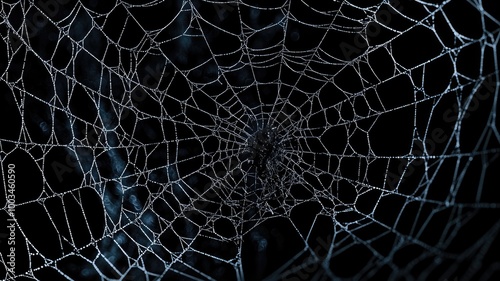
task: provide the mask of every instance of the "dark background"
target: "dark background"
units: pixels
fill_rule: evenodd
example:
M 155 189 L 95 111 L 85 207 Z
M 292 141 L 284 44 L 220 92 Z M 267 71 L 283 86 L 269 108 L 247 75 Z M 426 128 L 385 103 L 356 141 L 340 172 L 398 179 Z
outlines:
M 78 1 L 2 2 L 0 66 L 1 119 L 0 142 L 2 167 L 16 163 L 17 280 L 96 280 L 122 277 L 126 280 L 279 280 L 382 279 L 493 280 L 498 274 L 499 201 L 495 195 L 499 145 L 496 110 L 498 102 L 498 10 L 493 1 L 482 1 L 485 14 L 467 1 L 392 2 L 351 0 L 343 2 L 279 1 L 264 4 L 254 1 L 219 3 L 170 1 L 152 4 L 139 1 Z M 277 128 L 277 139 L 268 143 L 278 152 L 268 163 L 269 173 L 262 177 L 248 159 L 248 140 L 265 127 Z M 375 22 L 390 15 L 384 27 Z M 466 106 L 468 99 L 477 101 L 477 105 Z M 7 252 L 2 241 L 1 253 Z

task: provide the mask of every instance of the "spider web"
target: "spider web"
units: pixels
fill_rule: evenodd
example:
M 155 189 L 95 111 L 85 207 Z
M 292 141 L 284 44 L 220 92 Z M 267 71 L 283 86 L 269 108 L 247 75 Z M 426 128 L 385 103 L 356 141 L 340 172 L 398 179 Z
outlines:
M 499 81 L 497 49 L 499 37 L 500 17 L 493 1 L 416 1 L 269 1 L 265 4 L 254 1 L 2 1 L 1 104 L 0 161 L 5 176 L 8 163 L 16 163 L 16 274 L 8 274 L 6 243 L 2 243 L 2 276 L 9 280 L 321 280 L 349 278 L 487 280 L 499 275 L 498 243 L 500 202 L 494 192 L 500 149 L 497 112 Z M 3 217 L 8 218 L 7 200 L 1 202 Z M 7 199 L 7 178 L 3 177 L 4 194 Z

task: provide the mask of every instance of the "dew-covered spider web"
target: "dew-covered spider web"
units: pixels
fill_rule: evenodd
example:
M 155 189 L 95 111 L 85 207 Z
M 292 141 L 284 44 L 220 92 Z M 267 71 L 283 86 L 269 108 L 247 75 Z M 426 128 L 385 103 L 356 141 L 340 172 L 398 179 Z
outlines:
M 497 195 L 500 147 L 500 133 L 498 129 L 500 11 L 494 0 L 402 1 L 372 0 L 313 1 L 303 0 L 253 1 L 96 1 L 43 0 L 37 1 L 1 1 L 0 85 L 1 106 L 0 153 L 3 193 L 7 197 L 7 165 L 16 164 L 15 242 L 16 261 L 15 272 L 9 272 L 6 240 L 2 240 L 0 278 L 19 280 L 361 280 L 488 280 L 500 276 L 500 199 Z M 0 196 L 2 223 L 9 218 L 7 200 Z

